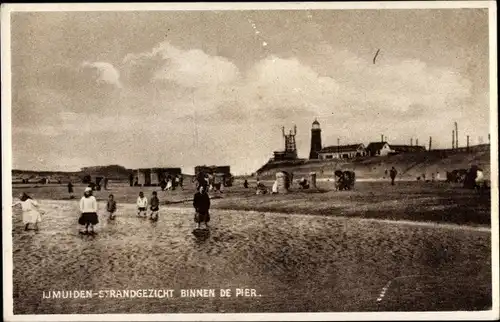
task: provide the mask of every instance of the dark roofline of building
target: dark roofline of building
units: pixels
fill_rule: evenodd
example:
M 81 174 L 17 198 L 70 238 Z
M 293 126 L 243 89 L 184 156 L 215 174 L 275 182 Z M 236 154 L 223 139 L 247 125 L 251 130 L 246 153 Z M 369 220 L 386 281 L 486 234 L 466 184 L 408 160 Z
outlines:
M 341 145 L 340 146 L 334 145 L 325 147 L 321 149 L 318 153 L 325 153 L 340 152 L 357 151 L 360 147 L 360 146 L 364 148 L 364 144 L 362 143 L 357 143 L 359 144 Z
M 391 146 L 388 142 L 384 141 L 382 142 L 370 142 L 366 148 L 367 149 L 371 150 L 372 149 L 376 150 L 382 148 L 385 144 L 389 144 L 387 145 Z

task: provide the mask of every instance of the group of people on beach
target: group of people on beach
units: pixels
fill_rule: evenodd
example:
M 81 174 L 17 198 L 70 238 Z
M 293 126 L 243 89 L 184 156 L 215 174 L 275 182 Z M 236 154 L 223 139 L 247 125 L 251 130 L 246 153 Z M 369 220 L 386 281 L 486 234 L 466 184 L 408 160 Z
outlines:
M 86 187 L 83 195 L 79 203 L 80 215 L 77 223 L 83 227 L 79 232 L 82 234 L 95 234 L 94 227 L 99 223 L 97 199 L 93 195 L 93 189 L 90 187 Z M 19 201 L 14 203 L 13 206 L 20 205 L 22 209 L 22 219 L 25 226 L 25 230 L 29 230 L 29 225 L 34 225 L 34 229 L 38 231 L 38 225 L 42 219 L 41 215 L 45 213 L 39 208 L 39 204 L 24 192 L 20 197 Z M 210 210 L 210 198 L 205 185 L 198 185 L 193 200 L 193 206 L 195 209 L 195 221 L 200 229 L 202 222 L 207 229 L 210 219 L 209 208 Z M 146 198 L 141 190 L 136 201 L 137 211 L 137 216 L 147 218 L 149 209 L 149 216 L 152 221 L 158 221 L 160 208 L 160 201 L 156 191 L 153 191 L 150 199 Z M 116 219 L 117 205 L 113 194 L 109 194 L 107 202 L 106 209 L 108 220 L 112 220 Z M 72 195 L 73 189 L 70 190 Z

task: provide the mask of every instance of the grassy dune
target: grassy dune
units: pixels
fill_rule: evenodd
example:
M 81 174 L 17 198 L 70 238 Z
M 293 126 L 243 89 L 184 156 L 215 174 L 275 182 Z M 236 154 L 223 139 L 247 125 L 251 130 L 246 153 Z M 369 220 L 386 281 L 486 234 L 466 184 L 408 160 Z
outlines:
M 191 209 L 163 207 L 157 224 L 135 216 L 135 206 L 122 202 L 119 207 L 117 220 L 109 223 L 101 214 L 97 237 L 81 236 L 77 233 L 78 206 L 76 201 L 43 200 L 42 207 L 46 212 L 39 232 L 23 232 L 19 209 L 14 208 L 13 227 L 13 248 L 14 314 L 21 314 L 228 312 L 272 312 L 432 310 L 481 310 L 491 307 L 491 287 L 490 234 L 488 230 L 442 226 L 417 226 L 326 216 L 310 216 L 221 210 L 213 211 L 211 234 L 206 240 L 196 239 L 191 233 L 194 226 Z M 160 299 L 42 299 L 42 291 L 67 290 L 145 289 L 176 289 L 176 298 Z M 179 290 L 190 288 L 233 288 L 238 287 L 254 288 L 261 297 L 245 298 L 179 298 Z M 403 277 L 393 281 L 381 302 L 376 301 L 383 287 L 395 277 Z
M 339 169 L 355 171 L 357 178 L 382 178 L 386 175 L 384 171 L 394 166 L 398 171 L 398 177 L 402 179 L 408 179 L 415 180 L 416 176 L 421 176 L 425 173 L 427 178 L 430 178 L 432 173 L 440 172 L 441 176 L 445 179 L 446 171 L 451 171 L 455 169 L 468 168 L 474 164 L 482 168 L 486 177 L 490 177 L 490 153 L 489 149 L 482 149 L 468 152 L 462 151 L 435 151 L 420 153 L 408 153 L 392 156 L 373 157 L 354 159 L 337 159 L 326 161 L 309 160 L 303 164 L 290 165 L 282 164 L 268 164 L 264 166 L 265 170 L 260 173 L 260 178 L 274 178 L 275 173 L 282 170 L 293 172 L 296 178 L 303 176 L 307 177 L 310 172 L 315 172 L 319 178 L 333 177 L 334 171 Z

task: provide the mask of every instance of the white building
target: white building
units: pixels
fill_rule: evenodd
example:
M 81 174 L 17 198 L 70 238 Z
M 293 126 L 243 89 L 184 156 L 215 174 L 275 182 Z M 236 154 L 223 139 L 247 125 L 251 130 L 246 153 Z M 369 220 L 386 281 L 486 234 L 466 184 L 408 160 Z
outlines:
M 391 153 L 396 152 L 391 149 L 390 145 L 386 142 L 373 142 L 368 145 L 366 149 L 368 154 L 371 156 L 385 156 Z
M 358 157 L 366 156 L 367 154 L 364 144 L 360 143 L 360 144 L 347 145 L 339 146 L 329 146 L 322 149 L 318 152 L 318 158 L 322 160 L 331 159 L 346 159 Z

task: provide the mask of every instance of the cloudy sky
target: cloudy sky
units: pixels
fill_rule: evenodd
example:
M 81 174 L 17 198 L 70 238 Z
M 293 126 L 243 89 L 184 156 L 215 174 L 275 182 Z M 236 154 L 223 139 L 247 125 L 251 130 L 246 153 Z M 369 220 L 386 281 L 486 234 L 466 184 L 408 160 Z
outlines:
M 63 12 L 13 13 L 11 22 L 12 38 L 12 129 L 13 169 L 74 170 L 91 165 L 119 164 L 127 167 L 180 166 L 189 174 L 197 164 L 229 164 L 234 173 L 251 173 L 271 157 L 273 151 L 283 149 L 282 127 L 298 126 L 297 142 L 300 158 L 309 155 L 311 123 L 317 118 L 323 129 L 323 145 L 334 145 L 339 137 L 342 144 L 377 141 L 385 133 L 390 143 L 409 144 L 411 137 L 426 145 L 430 135 L 436 148 L 450 147 L 453 122 L 458 121 L 460 144 L 465 145 L 467 133 L 472 143 L 487 142 L 489 118 L 488 52 L 488 12 L 481 9 L 427 10 L 331 10 L 261 11 Z M 380 52 L 374 65 L 372 60 L 378 48 Z

